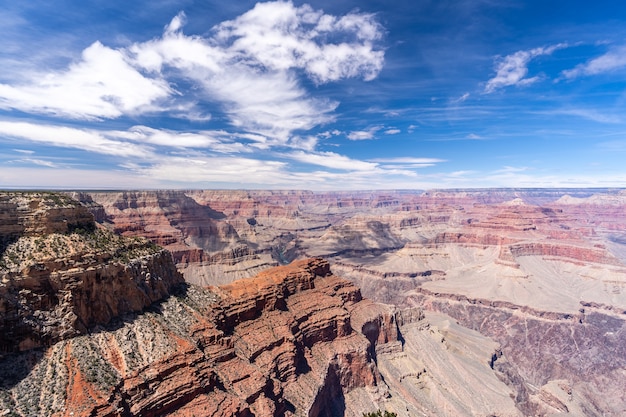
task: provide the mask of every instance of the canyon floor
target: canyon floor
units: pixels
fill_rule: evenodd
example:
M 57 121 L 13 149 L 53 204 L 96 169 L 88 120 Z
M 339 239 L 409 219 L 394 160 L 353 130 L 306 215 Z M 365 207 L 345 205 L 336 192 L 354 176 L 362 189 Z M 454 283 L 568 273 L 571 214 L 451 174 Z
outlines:
M 316 193 L 301 191 L 196 191 L 79 192 L 63 194 L 64 215 L 52 197 L 39 197 L 39 208 L 10 192 L 0 199 L 0 226 L 4 264 L 1 313 L 5 330 L 0 371 L 6 377 L 0 388 L 0 415 L 57 415 L 77 415 L 193 415 L 205 406 L 205 415 L 356 415 L 382 408 L 403 416 L 626 416 L 626 191 L 609 189 L 496 189 L 480 190 L 341 192 Z M 86 351 L 108 371 L 96 378 L 77 364 Z M 88 310 L 99 281 L 109 283 L 95 313 Z M 68 397 L 79 394 L 97 399 L 81 410 Z M 94 257 L 94 233 L 122 250 L 100 247 Z M 16 255 L 37 247 L 48 248 L 46 254 L 30 259 Z M 52 252 L 56 241 L 70 246 L 71 253 Z M 40 397 L 25 394 L 32 385 L 40 388 Z M 291 275 L 307 278 L 299 284 L 288 284 Z M 103 268 L 101 273 L 83 278 L 89 269 Z M 113 303 L 130 292 L 132 302 Z M 169 266 L 162 257 L 169 252 L 174 262 Z M 104 384 L 83 382 L 104 377 Z M 130 346 L 143 346 L 137 354 Z

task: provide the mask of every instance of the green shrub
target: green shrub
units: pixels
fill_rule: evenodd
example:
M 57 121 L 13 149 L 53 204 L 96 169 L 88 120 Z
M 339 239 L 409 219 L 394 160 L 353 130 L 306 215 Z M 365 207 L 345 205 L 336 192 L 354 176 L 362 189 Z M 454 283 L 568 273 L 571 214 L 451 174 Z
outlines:
M 382 412 L 381 410 L 377 410 L 376 412 L 363 413 L 363 417 L 397 417 L 397 414 L 393 412 L 386 411 Z

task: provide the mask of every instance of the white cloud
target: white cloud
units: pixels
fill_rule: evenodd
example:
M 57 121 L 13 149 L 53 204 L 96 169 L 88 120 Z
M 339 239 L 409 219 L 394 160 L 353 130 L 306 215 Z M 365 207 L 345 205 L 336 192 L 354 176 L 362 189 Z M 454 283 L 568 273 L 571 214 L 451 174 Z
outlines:
M 528 50 L 519 51 L 498 60 L 495 65 L 496 75 L 488 81 L 485 87 L 485 92 L 490 93 L 500 88 L 513 85 L 521 86 L 530 84 L 535 82 L 540 78 L 536 77 L 526 78 L 528 71 L 527 66 L 532 59 L 543 55 L 550 55 L 555 51 L 569 46 L 565 42 L 547 47 L 541 47 Z
M 0 187 L 7 188 L 31 188 L 80 189 L 151 189 L 163 187 L 163 183 L 149 177 L 138 175 L 128 171 L 104 170 L 94 170 L 63 168 L 56 169 L 25 167 L 4 167 L 0 172 Z
M 476 134 L 472 133 L 471 133 L 466 136 L 466 139 L 470 139 L 475 140 L 482 139 L 482 137 Z
M 81 129 L 50 125 L 39 124 L 24 122 L 14 122 L 0 121 L 0 135 L 12 138 L 62 147 L 80 149 L 101 154 L 118 156 L 123 157 L 136 157 L 147 158 L 153 155 L 152 149 L 145 146 L 111 139 L 106 137 L 102 132 L 86 129 Z
M 562 74 L 563 78 L 572 79 L 580 76 L 591 75 L 595 75 L 620 69 L 626 67 L 626 46 L 620 46 L 599 57 L 593 59 L 572 69 L 563 71 Z
M 393 135 L 401 133 L 401 130 L 399 129 L 393 128 L 385 131 L 384 133 L 388 135 Z
M 303 76 L 318 84 L 352 78 L 371 80 L 379 74 L 384 61 L 384 51 L 376 45 L 384 33 L 375 15 L 353 11 L 343 16 L 328 15 L 307 5 L 297 6 L 290 2 L 277 1 L 257 4 L 253 9 L 234 19 L 217 25 L 204 36 L 183 34 L 186 17 L 182 12 L 173 18 L 158 38 L 115 49 L 96 41 L 82 52 L 82 57 L 65 69 L 47 74 L 25 75 L 20 83 L 0 84 L 0 109 L 15 109 L 30 113 L 41 113 L 65 118 L 98 120 L 167 110 L 170 116 L 207 123 L 212 116 L 198 110 L 212 104 L 225 111 L 236 131 L 263 136 L 266 140 L 255 143 L 258 148 L 285 144 L 293 133 L 331 122 L 338 103 L 330 99 L 312 97 L 304 86 Z
M 375 138 L 375 134 L 383 128 L 382 126 L 374 126 L 365 130 L 359 131 L 354 131 L 349 133 L 347 137 L 350 140 L 356 141 L 357 140 L 370 140 Z
M 246 145 L 233 141 L 230 134 L 224 131 L 179 132 L 165 129 L 156 129 L 145 126 L 135 126 L 126 131 L 119 131 L 103 132 L 104 136 L 117 139 L 121 138 L 147 144 L 170 147 L 187 148 L 200 148 L 212 151 L 224 153 L 241 152 L 247 151 Z
M 381 165 L 381 167 L 388 170 L 399 169 L 417 169 L 422 168 L 431 167 L 443 162 L 447 161 L 442 159 L 436 158 L 427 158 L 405 157 L 396 157 L 394 158 L 378 158 L 369 160 L 373 162 L 385 164 L 386 165 Z
M 370 160 L 374 162 L 389 163 L 412 164 L 434 164 L 444 162 L 447 160 L 436 158 L 427 158 L 405 157 L 397 157 L 393 158 L 378 158 Z
M 199 184 L 220 183 L 238 185 L 243 183 L 263 185 L 270 187 L 277 185 L 288 185 L 295 186 L 296 182 L 290 181 L 290 174 L 285 169 L 286 163 L 277 161 L 265 161 L 251 158 L 231 157 L 209 157 L 187 158 L 170 157 L 165 158 L 146 168 L 135 168 L 137 174 L 151 178 L 162 184 L 172 183 Z
M 290 2 L 259 3 L 251 10 L 233 20 L 224 22 L 214 28 L 210 37 L 186 36 L 182 31 L 185 19 L 184 14 L 178 14 L 167 27 L 162 38 L 134 45 L 129 49 L 137 65 L 156 74 L 167 74 L 174 70 L 203 88 L 199 100 L 217 101 L 230 117 L 230 121 L 236 128 L 268 137 L 265 146 L 284 145 L 293 131 L 303 131 L 334 120 L 332 113 L 339 104 L 333 100 L 312 98 L 299 79 L 304 73 L 316 83 L 320 84 L 347 78 L 359 77 L 369 81 L 378 75 L 384 60 L 384 52 L 373 45 L 382 35 L 382 29 L 371 14 L 353 13 L 340 17 L 325 14 L 306 5 L 296 7 Z
M 290 146 L 297 149 L 301 149 L 307 151 L 314 151 L 318 143 L 319 139 L 318 137 L 311 135 L 303 137 L 298 136 L 291 137 L 289 143 Z
M 320 152 L 314 153 L 299 151 L 285 155 L 288 157 L 297 161 L 315 165 L 323 166 L 329 168 L 350 171 L 370 171 L 374 170 L 378 167 L 377 163 L 368 162 L 357 160 L 332 152 Z
M 248 153 L 252 151 L 242 140 L 262 143 L 264 137 L 252 135 L 234 135 L 224 131 L 213 131 L 181 132 L 164 129 L 156 129 L 145 126 L 134 126 L 125 131 L 119 130 L 99 130 L 67 127 L 21 122 L 6 122 L 0 121 L 0 135 L 20 140 L 82 150 L 107 155 L 113 155 L 125 158 L 139 158 L 144 161 L 152 161 L 160 159 L 156 155 L 155 147 L 164 147 L 199 150 L 220 153 Z M 17 152 L 32 155 L 33 151 L 13 149 Z
M 224 65 L 228 57 L 226 51 L 222 48 L 211 44 L 211 39 L 198 36 L 186 36 L 181 32 L 185 22 L 185 13 L 179 13 L 166 28 L 162 37 L 147 42 L 132 44 L 127 51 L 135 66 L 150 71 L 155 74 L 161 73 L 166 65 L 188 72 L 196 76 L 193 78 L 200 78 L 224 71 L 229 68 Z
M 342 134 L 342 132 L 336 129 L 335 129 L 331 131 L 326 131 L 319 134 L 319 137 L 322 138 L 327 139 L 333 136 L 337 136 Z
M 593 109 L 579 108 L 567 108 L 563 109 L 558 109 L 544 112 L 545 114 L 558 115 L 563 115 L 579 117 L 600 123 L 613 124 L 622 123 L 624 119 L 622 116 L 614 114 L 607 113 L 606 111 L 598 111 Z
M 18 161 L 16 162 L 21 162 L 28 163 L 41 166 L 45 166 L 51 168 L 57 168 L 60 166 L 57 164 L 53 163 L 53 162 L 40 159 L 32 158 L 25 158 Z
M 211 89 L 213 95 L 223 102 L 226 111 L 229 115 L 234 126 L 269 137 L 274 141 L 268 144 L 285 144 L 291 133 L 296 130 L 308 130 L 315 126 L 333 121 L 334 117 L 330 113 L 337 107 L 338 103 L 320 99 L 310 98 L 305 90 L 300 86 L 293 75 L 285 73 L 276 73 L 256 74 L 249 68 L 244 66 L 239 68 L 233 68 L 231 72 L 216 76 L 207 87 Z
M 372 14 L 353 12 L 339 18 L 313 9 L 307 4 L 297 7 L 290 2 L 278 2 L 257 3 L 253 9 L 231 21 L 224 22 L 217 27 L 216 39 L 229 46 L 228 50 L 238 62 L 245 61 L 255 66 L 259 65 L 266 69 L 278 71 L 301 67 L 316 83 L 324 83 L 344 78 L 359 77 L 369 80 L 375 78 L 382 68 L 384 54 L 383 50 L 376 50 L 373 42 L 381 38 L 382 30 Z M 328 41 L 329 37 L 342 40 L 335 43 Z
M 22 85 L 15 85 L 0 84 L 0 108 L 21 110 L 25 112 L 47 114 L 78 119 L 116 118 L 124 114 L 134 114 L 154 105 L 157 101 L 171 95 L 171 90 L 165 81 L 158 78 L 147 78 L 130 65 L 123 52 L 106 47 L 99 42 L 95 42 L 83 51 L 81 60 L 71 65 L 68 70 L 58 73 L 38 74 L 36 79 L 29 80 Z
M 466 92 L 458 98 L 454 100 L 451 100 L 455 103 L 461 103 L 465 101 L 470 97 L 470 93 L 468 92 Z

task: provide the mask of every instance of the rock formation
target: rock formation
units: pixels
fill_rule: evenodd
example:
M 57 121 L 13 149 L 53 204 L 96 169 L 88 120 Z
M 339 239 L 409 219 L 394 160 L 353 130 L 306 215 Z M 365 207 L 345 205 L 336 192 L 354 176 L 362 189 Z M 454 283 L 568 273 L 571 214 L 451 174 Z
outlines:
M 91 214 L 76 201 L 60 194 L 44 193 L 1 193 L 0 218 L 7 219 L 2 222 L 0 235 L 5 243 L 0 259 L 0 355 L 20 350 L 49 345 L 58 341 L 84 333 L 96 324 L 104 324 L 123 313 L 139 311 L 168 295 L 172 287 L 183 282 L 182 277 L 176 270 L 169 254 L 143 238 L 121 238 L 106 230 L 97 229 Z
M 334 401 L 310 407 L 311 413 L 361 415 L 350 404 L 366 404 L 371 408 L 383 407 L 404 415 L 454 416 L 461 415 L 622 415 L 626 410 L 621 350 L 626 299 L 626 201 L 624 191 L 607 189 L 505 189 L 497 190 L 456 190 L 417 192 L 384 191 L 376 192 L 222 191 L 87 193 L 76 195 L 102 224 L 128 236 L 144 236 L 172 251 L 179 270 L 188 282 L 203 285 L 220 285 L 224 288 L 207 292 L 208 299 L 220 293 L 223 301 L 230 297 L 225 290 L 234 279 L 254 276 L 263 270 L 301 258 L 322 257 L 328 260 L 333 271 L 357 284 L 366 297 L 402 308 L 426 309 L 426 318 L 399 327 L 400 348 L 393 342 L 378 344 L 394 335 L 373 337 L 371 331 L 398 317 L 366 299 L 341 307 L 350 314 L 350 326 L 342 323 L 341 309 L 329 310 L 338 317 L 339 340 L 362 334 L 368 354 L 387 383 L 374 393 L 365 388 L 346 390 L 336 361 L 329 367 L 295 372 L 296 380 L 319 370 L 321 394 L 308 394 L 307 398 L 332 398 L 331 392 L 342 392 Z M 22 230 L 10 210 L 0 210 L 0 228 L 5 231 L 2 247 L 10 247 Z M 234 401 L 238 395 L 226 383 L 224 401 L 245 415 L 245 404 Z M 252 306 L 270 303 L 256 292 L 246 305 L 235 304 L 244 316 Z M 162 320 L 158 313 L 148 312 L 135 320 L 145 324 L 146 317 Z M 255 357 L 251 362 L 256 370 L 257 348 L 241 348 Z M 276 360 L 287 365 L 295 361 L 285 353 Z M 272 311 L 287 312 L 278 297 Z M 298 299 L 298 294 L 278 286 L 289 295 L 281 299 Z M 3 197 L 0 208 L 16 204 Z M 293 381 L 280 386 L 289 395 Z M 251 294 L 233 287 L 234 292 L 246 298 Z M 264 321 L 265 313 L 245 323 Z M 175 297 L 160 305 L 164 308 L 179 299 Z M 251 413 L 261 413 L 255 404 L 248 407 Z M 189 287 L 187 294 L 199 294 L 197 287 Z M 377 312 L 375 317 L 363 318 L 369 310 Z M 274 398 L 265 390 L 262 398 Z M 146 360 L 139 358 L 142 366 L 149 366 Z
M 384 344 L 398 343 L 398 330 L 394 310 L 383 306 L 372 308 L 372 302 L 363 299 L 354 285 L 331 274 L 328 263 L 320 259 L 310 259 L 268 271 L 251 280 L 239 281 L 217 288 L 203 289 L 189 285 L 159 304 L 155 304 L 142 314 L 122 315 L 109 325 L 96 327 L 88 334 L 55 343 L 44 352 L 37 350 L 11 355 L 0 362 L 0 371 L 4 377 L 0 387 L 0 409 L 9 410 L 17 415 L 125 416 L 187 415 L 260 416 L 306 415 L 317 416 L 335 415 L 348 407 L 357 412 L 364 406 L 347 403 L 348 394 L 358 391 L 370 398 L 371 407 L 389 395 L 372 355 Z M 402 321 L 409 323 L 422 317 L 415 314 Z M 41 391 L 31 392 L 27 387 L 40 387 Z

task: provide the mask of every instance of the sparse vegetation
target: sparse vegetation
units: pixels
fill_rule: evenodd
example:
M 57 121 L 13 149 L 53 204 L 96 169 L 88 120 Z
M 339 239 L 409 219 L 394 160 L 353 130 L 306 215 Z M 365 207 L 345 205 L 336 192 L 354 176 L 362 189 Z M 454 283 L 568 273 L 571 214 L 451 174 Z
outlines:
M 383 413 L 380 409 L 375 412 L 363 413 L 363 417 L 397 417 L 397 414 L 393 412 L 386 411 L 386 409 Z
M 87 259 L 84 255 L 89 253 L 89 257 L 102 262 L 118 262 L 125 263 L 144 256 L 157 254 L 162 248 L 146 239 L 137 237 L 125 237 L 117 235 L 107 229 L 98 229 L 91 231 L 84 229 L 76 229 L 74 233 L 66 234 L 55 233 L 42 236 L 30 237 L 22 237 L 8 245 L 0 257 L 0 271 L 18 271 L 28 267 L 35 267 L 39 264 L 60 259 L 74 259 L 83 261 Z
M 80 337 L 72 340 L 72 348 L 74 353 L 74 357 L 78 360 L 78 364 L 87 382 L 94 384 L 103 390 L 109 389 L 119 382 L 120 377 L 117 372 L 108 361 L 103 358 L 103 354 L 93 340 L 88 337 Z

